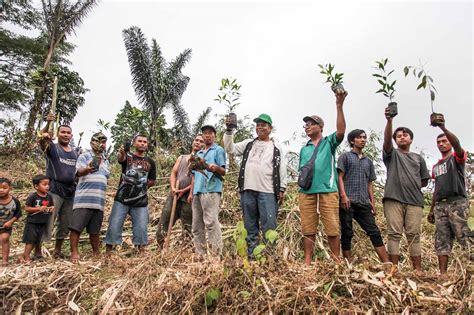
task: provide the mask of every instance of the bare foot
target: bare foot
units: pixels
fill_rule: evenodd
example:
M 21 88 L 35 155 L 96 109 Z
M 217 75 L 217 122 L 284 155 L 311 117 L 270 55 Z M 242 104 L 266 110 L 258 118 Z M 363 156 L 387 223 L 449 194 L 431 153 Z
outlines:
M 77 254 L 75 254 L 71 253 L 70 260 L 72 263 L 77 264 L 79 262 L 80 258 L 81 257 Z
M 55 251 L 53 255 L 54 258 L 57 259 L 64 259 L 67 257 L 61 252 L 59 252 Z

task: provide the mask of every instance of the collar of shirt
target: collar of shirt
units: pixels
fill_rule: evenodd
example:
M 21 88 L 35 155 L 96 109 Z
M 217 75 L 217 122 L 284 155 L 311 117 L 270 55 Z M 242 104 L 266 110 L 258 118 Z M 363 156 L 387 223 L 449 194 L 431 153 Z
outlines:
M 352 150 L 350 152 L 356 155 L 358 159 L 359 158 L 361 160 L 367 157 L 365 155 L 363 152 L 362 155 L 363 156 L 359 157 L 359 154 L 356 152 Z
M 205 153 L 210 151 L 211 150 L 216 149 L 217 146 L 219 146 L 215 143 L 213 143 L 207 150 L 206 152 L 205 149 L 201 149 L 199 152 L 203 154 L 205 154 Z

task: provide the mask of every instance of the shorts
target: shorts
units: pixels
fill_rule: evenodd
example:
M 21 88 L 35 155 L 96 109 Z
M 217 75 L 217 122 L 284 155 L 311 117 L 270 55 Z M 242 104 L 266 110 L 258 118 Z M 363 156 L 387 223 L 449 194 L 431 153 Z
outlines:
M 26 222 L 23 234 L 22 242 L 26 244 L 37 244 L 41 243 L 43 235 L 46 233 L 47 225 L 46 223 L 38 224 L 34 223 Z
M 103 219 L 103 211 L 98 209 L 82 208 L 73 209 L 73 211 L 69 227 L 70 230 L 80 233 L 87 227 L 87 233 L 92 235 L 99 234 L 102 225 Z
M 339 196 L 338 192 L 333 192 L 329 193 L 325 193 L 309 194 L 299 193 L 299 207 L 301 214 L 302 235 L 315 235 L 318 229 L 319 219 L 321 219 L 324 227 L 324 231 L 327 236 L 339 236 L 340 232 L 339 205 Z
M 456 200 L 436 202 L 434 210 L 435 222 L 436 229 L 435 236 L 435 247 L 437 255 L 449 255 L 452 250 L 454 239 L 457 239 L 464 251 L 468 251 L 474 241 L 474 239 L 467 223 L 470 211 L 470 204 L 468 199 L 465 198 Z
M 4 229 L 6 228 L 0 228 L 0 234 L 7 233 L 10 235 L 12 234 L 12 228 Z

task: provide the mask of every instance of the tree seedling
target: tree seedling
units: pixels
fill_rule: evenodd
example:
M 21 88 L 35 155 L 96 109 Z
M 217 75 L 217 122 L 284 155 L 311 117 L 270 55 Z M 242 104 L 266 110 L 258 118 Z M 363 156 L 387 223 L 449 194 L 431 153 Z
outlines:
M 320 67 L 320 73 L 326 76 L 326 83 L 330 83 L 331 85 L 331 90 L 335 93 L 337 89 L 341 89 L 344 90 L 344 86 L 342 85 L 343 81 L 343 73 L 334 73 L 333 75 L 333 71 L 335 66 L 333 64 L 329 63 L 325 65 L 319 64 L 318 65 L 319 69 Z
M 394 117 L 398 114 L 397 103 L 393 101 L 394 97 L 396 80 L 392 81 L 389 79 L 390 75 L 394 73 L 395 70 L 387 70 L 388 57 L 379 61 L 376 61 L 376 67 L 377 73 L 372 74 L 373 77 L 375 77 L 380 85 L 380 88 L 375 93 L 381 93 L 389 99 L 388 107 L 390 116 Z
M 431 76 L 430 77 L 424 68 L 420 61 L 420 66 L 416 67 L 417 66 L 404 66 L 404 73 L 406 78 L 411 71 L 414 77 L 421 80 L 417 87 L 417 90 L 421 89 L 421 88 L 429 90 L 430 94 L 431 110 L 432 112 L 430 116 L 430 126 L 438 126 L 438 123 L 436 121 L 436 116 L 439 114 L 434 112 L 434 106 L 433 106 L 436 96 L 437 92 L 436 88 L 433 84 L 433 80 Z
M 227 107 L 228 111 L 227 110 L 227 115 L 229 118 L 228 128 L 232 129 L 237 128 L 237 117 L 234 111 L 238 105 L 240 105 L 239 99 L 241 95 L 240 90 L 241 86 L 237 83 L 236 79 L 228 78 L 223 78 L 221 81 L 221 85 L 219 89 L 219 93 L 216 99 L 213 100 Z

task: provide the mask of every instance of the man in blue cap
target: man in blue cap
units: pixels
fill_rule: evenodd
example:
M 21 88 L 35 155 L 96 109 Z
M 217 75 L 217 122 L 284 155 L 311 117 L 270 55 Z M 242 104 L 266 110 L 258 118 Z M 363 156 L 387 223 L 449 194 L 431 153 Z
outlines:
M 247 139 L 238 143 L 234 143 L 233 130 L 233 126 L 229 123 L 229 119 L 226 119 L 226 124 L 227 130 L 223 138 L 224 142 L 224 146 L 227 153 L 242 157 L 238 180 L 238 185 L 241 197 L 240 201 L 243 211 L 244 223 L 247 233 L 248 255 L 252 258 L 254 249 L 257 245 L 260 231 L 260 223 L 263 235 L 269 230 L 275 230 L 277 226 L 277 216 L 278 206 L 282 203 L 287 182 L 287 167 L 285 158 L 281 148 L 270 136 L 272 129 L 272 120 L 270 116 L 266 114 L 262 114 L 255 118 L 257 138 L 253 139 Z
M 191 191 L 188 198 L 188 202 L 192 204 L 192 227 L 193 241 L 196 252 L 200 255 L 206 255 L 208 246 L 211 253 L 215 255 L 221 255 L 223 246 L 221 227 L 218 218 L 221 196 L 223 185 L 222 178 L 225 174 L 226 160 L 225 152 L 223 148 L 215 143 L 216 131 L 215 127 L 210 125 L 206 125 L 201 128 L 204 144 L 204 148 L 197 152 L 197 156 L 205 160 L 206 164 L 206 169 L 201 172 L 193 171 L 193 175 L 191 185 Z

